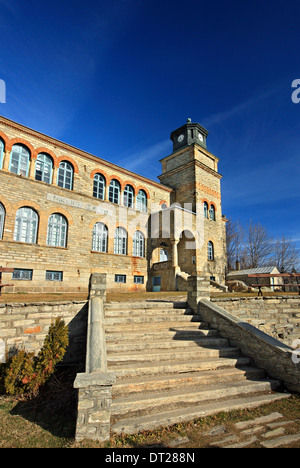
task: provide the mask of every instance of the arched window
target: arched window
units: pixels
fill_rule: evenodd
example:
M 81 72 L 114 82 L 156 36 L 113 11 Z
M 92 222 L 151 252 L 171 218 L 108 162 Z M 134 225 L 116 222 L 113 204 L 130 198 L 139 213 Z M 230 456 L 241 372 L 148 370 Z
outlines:
M 62 188 L 65 188 L 69 190 L 72 190 L 73 186 L 73 174 L 74 172 L 73 167 L 70 163 L 66 161 L 62 161 L 59 166 L 57 182 L 57 185 Z
M 93 251 L 106 253 L 107 251 L 108 233 L 108 229 L 103 223 L 99 222 L 94 225 L 93 232 L 92 245 L 92 249 Z
M 0 168 L 1 170 L 3 165 L 3 161 L 4 149 L 5 145 L 4 141 L 0 138 Z
M 67 243 L 67 237 L 68 223 L 66 218 L 62 214 L 56 213 L 51 215 L 48 222 L 47 237 L 47 245 L 49 246 L 62 247 L 66 247 Z
M 27 207 L 23 207 L 18 210 L 16 214 L 15 228 L 14 235 L 14 240 L 17 241 L 27 243 L 36 243 L 37 239 L 38 221 L 38 214 L 31 208 Z
M 28 176 L 29 168 L 30 153 L 28 149 L 23 145 L 19 144 L 13 146 L 11 154 L 9 170 L 10 172 L 15 174 L 20 175 L 27 177 Z
M 105 196 L 105 190 L 106 182 L 104 176 L 98 173 L 94 175 L 93 190 L 93 197 L 97 198 L 101 200 L 104 200 Z
M 4 238 L 3 237 L 3 234 L 5 218 L 5 211 L 4 207 L 0 202 L 0 239 Z
M 208 203 L 206 202 L 204 202 L 204 217 L 205 219 L 208 218 Z
M 124 190 L 123 202 L 125 207 L 132 208 L 133 208 L 134 194 L 134 190 L 132 186 L 127 184 Z
M 214 247 L 212 242 L 210 240 L 208 243 L 208 252 L 207 250 L 208 256 L 208 260 L 214 260 Z
M 52 175 L 52 171 L 53 165 L 52 158 L 48 155 L 44 153 L 40 153 L 37 158 L 35 170 L 35 179 L 39 181 L 42 181 L 49 184 L 51 183 Z
M 169 260 L 169 255 L 167 250 L 165 249 L 160 249 L 160 262 L 164 262 Z
M 145 238 L 142 232 L 138 231 L 137 230 L 134 234 L 133 239 L 133 256 L 140 257 L 144 257 L 145 255 Z
M 214 205 L 212 205 L 210 206 L 209 215 L 211 220 L 215 221 L 215 209 Z
M 127 253 L 127 233 L 125 229 L 120 227 L 119 227 L 115 229 L 114 244 L 114 254 L 126 255 Z
M 113 179 L 110 183 L 109 190 L 109 201 L 113 203 L 119 204 L 120 200 L 120 184 L 117 180 Z
M 144 212 L 147 212 L 147 196 L 144 190 L 139 190 L 137 198 L 137 210 Z

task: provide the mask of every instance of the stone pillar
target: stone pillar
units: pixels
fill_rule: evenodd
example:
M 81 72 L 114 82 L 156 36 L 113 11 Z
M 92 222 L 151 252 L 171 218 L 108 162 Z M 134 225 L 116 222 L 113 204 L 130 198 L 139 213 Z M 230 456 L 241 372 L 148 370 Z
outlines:
M 107 371 L 107 365 L 105 335 L 104 323 L 106 292 L 106 274 L 95 274 L 91 275 L 87 339 L 86 372 L 79 375 L 78 373 L 74 383 L 74 387 L 79 389 L 78 394 L 78 408 L 76 432 L 76 440 L 91 439 L 103 442 L 110 439 L 110 421 L 111 413 L 110 409 L 112 400 L 112 387 L 116 380 L 115 373 Z
M 204 274 L 202 275 L 198 274 L 198 275 L 188 277 L 188 293 L 187 300 L 189 307 L 191 307 L 194 313 L 197 314 L 198 304 L 202 299 L 206 299 L 210 300 L 210 280 L 209 275 Z

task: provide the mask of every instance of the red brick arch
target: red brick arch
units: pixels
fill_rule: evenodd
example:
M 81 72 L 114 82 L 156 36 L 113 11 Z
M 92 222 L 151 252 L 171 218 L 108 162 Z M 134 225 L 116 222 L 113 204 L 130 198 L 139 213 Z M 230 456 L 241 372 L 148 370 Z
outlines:
M 149 191 L 142 186 L 138 186 L 137 188 L 136 186 L 136 192 L 138 195 L 139 190 L 142 190 L 146 193 L 147 199 L 150 199 L 150 196 Z
M 0 131 L 0 139 L 1 137 L 5 144 L 5 151 L 9 145 L 9 141 L 10 141 L 6 134 L 4 132 Z
M 91 172 L 90 177 L 92 179 L 94 179 L 94 177 L 96 174 L 100 174 L 105 178 L 106 182 L 106 184 L 109 178 L 109 176 L 101 169 L 95 169 Z
M 52 157 L 54 165 L 54 167 L 57 167 L 57 161 L 58 159 L 56 155 L 52 151 L 47 148 L 43 147 L 40 147 L 35 149 L 33 154 L 32 155 L 33 159 L 37 159 L 37 156 L 41 153 L 47 154 Z
M 27 141 L 25 139 L 19 138 L 14 138 L 9 141 L 7 149 L 10 151 L 11 151 L 13 146 L 18 144 L 26 146 L 29 150 L 31 154 L 31 158 L 35 157 L 33 156 L 35 151 L 33 146 Z
M 74 169 L 74 171 L 77 175 L 79 172 L 79 171 L 77 163 L 71 158 L 67 156 L 62 156 L 58 158 L 57 157 L 56 164 L 58 165 L 54 167 L 59 167 L 60 162 L 65 161 L 66 161 L 71 163 Z

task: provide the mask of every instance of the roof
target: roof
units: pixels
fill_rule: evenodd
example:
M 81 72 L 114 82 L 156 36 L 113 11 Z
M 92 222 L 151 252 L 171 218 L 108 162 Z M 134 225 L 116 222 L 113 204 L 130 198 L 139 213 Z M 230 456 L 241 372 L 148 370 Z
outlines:
M 248 269 L 232 271 L 227 274 L 227 276 L 236 276 L 240 275 L 240 276 L 244 275 L 253 274 L 269 274 L 274 273 L 274 269 L 275 270 L 279 273 L 276 266 L 265 266 L 267 267 L 263 267 Z

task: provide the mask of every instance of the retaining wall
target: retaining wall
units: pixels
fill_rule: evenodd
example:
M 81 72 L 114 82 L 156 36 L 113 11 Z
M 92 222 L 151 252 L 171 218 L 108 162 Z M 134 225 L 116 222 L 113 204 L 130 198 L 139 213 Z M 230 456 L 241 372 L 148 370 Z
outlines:
M 69 330 L 69 345 L 65 357 L 64 362 L 68 364 L 81 363 L 85 360 L 86 333 L 88 308 L 87 301 L 67 301 L 63 302 L 25 303 L 20 303 L 0 304 L 0 338 L 4 342 L 6 355 L 15 349 L 19 349 L 23 348 L 27 351 L 37 353 L 42 347 L 51 323 L 58 317 L 62 318 L 68 326 Z
M 278 339 L 288 346 L 293 346 L 293 342 L 300 339 L 300 295 L 293 296 L 271 296 L 255 297 L 225 298 L 211 298 L 212 303 L 216 304 L 223 308 L 230 313 L 275 338 Z

